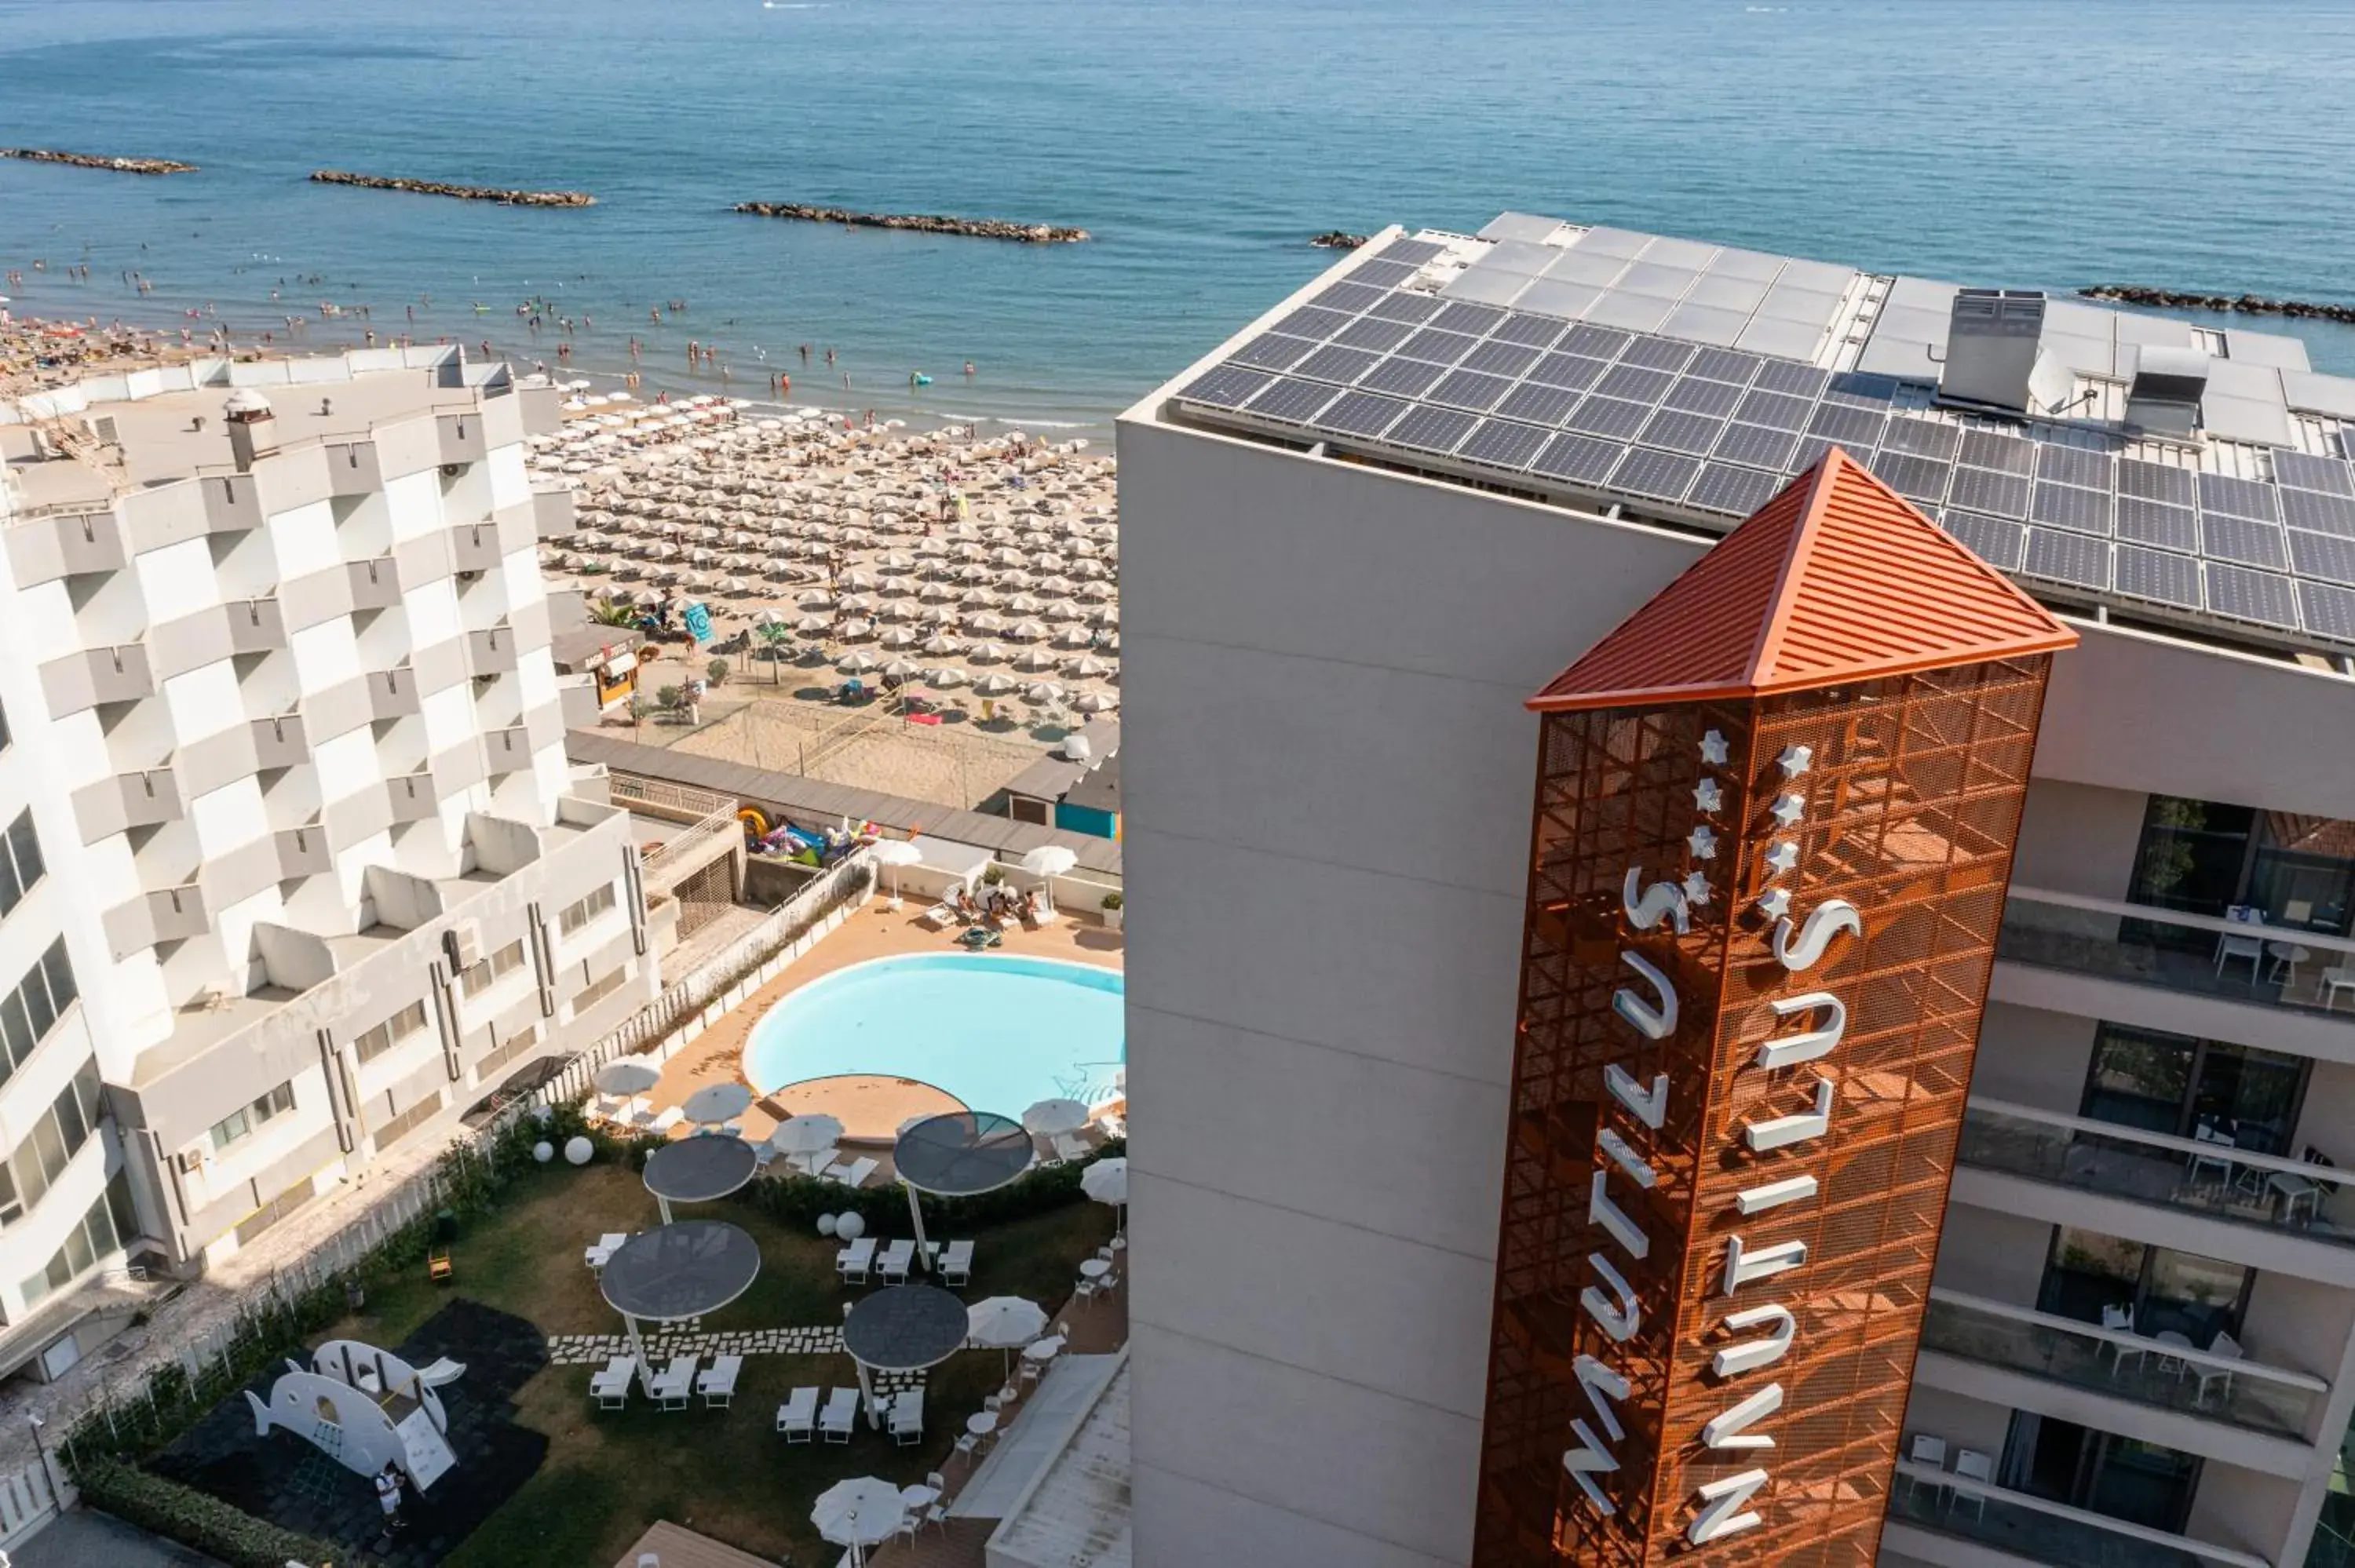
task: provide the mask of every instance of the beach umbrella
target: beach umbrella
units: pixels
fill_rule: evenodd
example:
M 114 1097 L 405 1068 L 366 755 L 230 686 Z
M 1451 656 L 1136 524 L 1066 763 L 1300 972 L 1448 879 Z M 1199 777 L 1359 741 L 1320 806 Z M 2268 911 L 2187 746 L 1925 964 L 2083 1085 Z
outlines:
M 984 641 L 974 644 L 967 650 L 967 656 L 976 662 L 1003 662 L 1010 656 L 1011 651 L 1002 643 L 992 641 Z
M 1068 650 L 1086 649 L 1094 646 L 1094 637 L 1083 627 L 1075 625 L 1068 627 L 1054 639 L 1054 645 Z
M 839 624 L 838 632 L 841 637 L 847 640 L 861 638 L 870 635 L 874 630 L 873 622 L 866 620 L 854 617 L 842 620 Z
M 719 1083 L 707 1086 L 692 1093 L 683 1104 L 682 1109 L 687 1120 L 707 1125 L 724 1123 L 742 1115 L 752 1102 L 752 1092 L 741 1083 Z
M 791 1118 L 778 1124 L 770 1139 L 771 1147 L 781 1156 L 790 1160 L 804 1159 L 834 1150 L 844 1135 L 843 1124 L 836 1117 L 821 1114 L 805 1114 Z
M 981 677 L 975 682 L 973 688 L 979 695 L 996 697 L 1008 694 L 1018 689 L 1018 683 L 1004 675 L 993 673 Z
M 1055 654 L 1042 648 L 1034 648 L 1024 652 L 1015 662 L 1015 668 L 1026 673 L 1041 673 L 1053 671 L 1058 667 L 1059 660 Z
M 1048 1324 L 1047 1313 L 1034 1302 L 1013 1297 L 993 1297 L 973 1304 L 967 1309 L 969 1343 L 983 1348 L 1001 1348 L 1004 1375 L 1011 1380 L 1010 1353 L 1039 1338 Z
M 1091 1199 L 1115 1207 L 1116 1215 L 1126 1201 L 1126 1160 L 1122 1157 L 1097 1159 L 1083 1170 L 1081 1183 L 1082 1191 Z
M 1092 654 L 1086 654 L 1070 662 L 1066 669 L 1067 673 L 1075 678 L 1090 678 L 1101 676 L 1110 673 L 1113 667 L 1109 662 Z
M 885 663 L 881 668 L 881 674 L 903 681 L 914 678 L 922 673 L 922 668 L 912 661 L 903 658 L 896 658 Z
M 806 636 L 823 635 L 831 630 L 832 624 L 830 618 L 822 614 L 805 615 L 794 623 L 796 631 Z
M 1090 1121 L 1089 1107 L 1077 1100 L 1066 1097 L 1050 1097 L 1035 1103 L 1024 1112 L 1021 1119 L 1026 1129 L 1035 1137 L 1051 1138 L 1077 1132 Z
M 1039 682 L 1028 686 L 1024 694 L 1027 700 L 1035 705 L 1050 705 L 1062 702 L 1066 694 L 1065 688 L 1054 682 Z
M 1022 869 L 1036 875 L 1052 877 L 1068 874 L 1076 865 L 1076 853 L 1063 845 L 1050 844 L 1037 847 L 1024 854 L 1019 863 Z
M 858 674 L 869 673 L 877 669 L 880 662 L 875 653 L 867 650 L 854 650 L 838 662 L 837 668 L 845 673 Z
M 648 1064 L 624 1059 L 610 1063 L 597 1070 L 592 1078 L 593 1085 L 606 1095 L 625 1097 L 643 1093 L 654 1087 L 660 1078 L 659 1071 Z
M 967 671 L 953 666 L 940 666 L 931 670 L 925 677 L 930 684 L 937 688 L 952 688 L 968 683 L 971 678 Z
M 922 852 L 908 841 L 883 839 L 871 845 L 868 851 L 869 858 L 878 865 L 890 867 L 892 874 L 890 906 L 896 908 L 900 904 L 899 871 L 901 867 L 920 863 L 922 858 Z
M 752 619 L 754 626 L 762 627 L 780 626 L 785 624 L 785 618 L 775 609 L 764 608 L 755 613 Z
M 849 1548 L 852 1568 L 864 1568 L 866 1550 L 888 1541 L 898 1531 L 905 1512 L 898 1486 L 871 1476 L 840 1481 L 817 1497 L 811 1514 L 812 1522 L 825 1541 Z
M 914 646 L 919 642 L 918 633 L 903 628 L 887 631 L 879 641 L 883 647 L 893 649 L 903 649 Z
M 937 656 L 954 655 L 964 652 L 965 645 L 963 640 L 951 634 L 942 633 L 932 637 L 922 644 L 922 651 L 929 655 Z
M 1002 631 L 1006 624 L 1003 618 L 991 611 L 984 610 L 967 618 L 964 623 L 968 630 L 977 633 L 995 633 Z
M 1081 695 L 1073 704 L 1076 710 L 1083 714 L 1093 715 L 1114 711 L 1118 705 L 1118 699 L 1112 694 L 1101 692 L 1090 692 Z
M 1034 641 L 1043 639 L 1050 635 L 1050 629 L 1039 621 L 1025 620 L 1018 622 L 1006 630 L 1006 636 L 1021 641 Z

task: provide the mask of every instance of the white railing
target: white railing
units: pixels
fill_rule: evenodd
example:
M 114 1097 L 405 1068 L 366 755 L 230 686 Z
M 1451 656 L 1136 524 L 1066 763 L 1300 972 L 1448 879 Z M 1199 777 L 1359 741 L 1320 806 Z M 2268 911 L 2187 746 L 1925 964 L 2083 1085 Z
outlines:
M 2318 1376 L 2159 1340 L 2128 1331 L 2109 1330 L 2078 1319 L 2061 1317 L 1940 1287 L 1933 1287 L 1928 1293 L 1933 1302 L 1944 1302 L 2025 1325 L 2137 1352 L 2145 1352 L 2206 1369 L 2270 1383 L 2306 1393 L 2327 1393 L 2330 1384 Z
M 2289 926 L 2276 926 L 2200 915 L 2157 906 L 2039 888 L 2014 885 L 2007 895 L 2011 902 L 2051 906 L 2090 914 L 2186 928 L 2222 936 L 2282 941 L 2340 955 L 2355 955 L 2355 938 Z
M 1901 1459 L 1895 1472 L 1913 1487 L 1953 1493 L 1956 1499 L 1940 1515 L 1923 1520 L 1901 1507 L 1892 1517 L 1945 1532 L 2004 1545 L 2000 1532 L 1985 1528 L 1991 1522 L 2002 1522 L 2006 1512 L 2035 1515 L 2158 1550 L 2139 1554 L 2141 1562 L 2162 1563 L 2176 1560 L 2170 1553 L 2232 1568 L 2275 1568 L 2266 1559 L 2248 1552 L 2038 1498 L 1924 1465 Z M 1985 1506 L 1966 1514 L 1961 1503 L 1973 1499 Z M 1982 1527 L 1975 1535 L 1968 1527 L 1974 1521 Z
M 2010 1118 L 2084 1138 L 2129 1142 L 2182 1157 L 2187 1169 L 2195 1161 L 2239 1170 L 2244 1168 L 2335 1191 L 2355 1180 L 2355 1170 L 2319 1165 L 2302 1160 L 2243 1150 L 2231 1143 L 2181 1137 L 1975 1095 L 1967 1100 L 1966 1116 Z
M 735 796 L 621 771 L 609 771 L 608 797 L 616 805 L 635 805 L 687 814 L 698 820 L 724 809 L 731 814 L 739 808 Z
M 641 863 L 641 884 L 650 892 L 668 892 L 686 874 L 700 868 L 710 859 L 705 853 L 716 839 L 740 839 L 744 832 L 731 800 L 716 807 L 695 823 L 672 837 Z
M 0 1551 L 16 1546 L 78 1499 L 78 1494 L 61 1468 L 42 1461 L 0 1477 Z M 0 1557 L 0 1568 L 5 1568 L 5 1557 Z

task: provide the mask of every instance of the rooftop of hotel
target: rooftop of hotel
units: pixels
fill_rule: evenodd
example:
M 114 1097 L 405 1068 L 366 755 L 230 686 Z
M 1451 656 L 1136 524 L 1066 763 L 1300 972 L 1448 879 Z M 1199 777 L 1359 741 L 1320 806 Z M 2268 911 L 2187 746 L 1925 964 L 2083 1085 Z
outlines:
M 2039 599 L 2282 652 L 2349 655 L 2355 633 L 2355 379 L 2314 372 L 2298 339 L 2027 293 L 2008 293 L 1523 214 L 1505 214 L 1474 235 L 1388 228 L 1179 381 L 1163 411 L 1173 419 L 1552 503 L 1723 534 L 1837 445 Z

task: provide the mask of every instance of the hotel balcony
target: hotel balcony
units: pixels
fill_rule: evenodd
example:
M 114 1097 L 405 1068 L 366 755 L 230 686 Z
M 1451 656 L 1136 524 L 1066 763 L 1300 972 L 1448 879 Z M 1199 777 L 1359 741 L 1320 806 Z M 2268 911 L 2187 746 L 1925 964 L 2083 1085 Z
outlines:
M 166 679 L 227 658 L 282 651 L 288 643 L 279 603 L 274 599 L 261 598 L 234 600 L 158 624 L 150 630 L 148 641 L 156 670 Z
M 387 556 L 346 563 L 351 607 L 355 610 L 372 610 L 397 607 L 401 603 L 402 592 L 394 556 Z
M 383 490 L 384 482 L 375 440 L 363 440 L 349 442 L 326 444 L 325 450 L 332 493 L 338 496 L 366 496 Z
M 2302 1444 L 2310 1415 L 2328 1396 L 2330 1385 L 2318 1377 L 2252 1360 L 2217 1355 L 2190 1346 L 1933 1287 L 1921 1336 L 1920 1350 L 2204 1421 L 2218 1422 Z
M 134 827 L 153 826 L 181 819 L 184 810 L 175 773 L 169 768 L 123 773 L 75 791 L 72 802 L 85 845 Z
M 138 642 L 83 650 L 41 664 L 38 669 L 51 717 L 59 719 L 96 705 L 138 700 L 155 694 L 155 684 L 146 648 Z
M 333 857 L 324 828 L 315 825 L 278 831 L 273 836 L 280 877 L 287 881 L 333 870 Z
M 2000 1000 L 2201 1033 L 2273 1048 L 2345 1052 L 2355 1038 L 2355 939 L 2323 932 L 2227 920 L 2119 901 L 2015 887 L 2009 897 L 1999 938 L 1996 996 Z
M 2025 1564 L 2068 1564 L 2072 1568 L 2275 1568 L 2266 1559 L 2243 1551 L 2154 1529 L 1989 1484 L 1959 1478 L 1951 1472 L 1903 1460 L 1896 1467 L 1882 1547 L 1926 1563 L 1986 1563 L 1986 1555 L 1940 1550 L 1942 1538 L 1989 1549 Z
M 533 748 L 529 731 L 523 725 L 487 730 L 483 736 L 487 773 L 495 777 L 526 770 L 532 765 Z
M 157 944 L 200 935 L 209 927 L 202 888 L 192 885 L 149 892 L 107 911 L 101 919 L 115 958 L 121 959 Z
M 449 531 L 450 570 L 456 573 L 491 571 L 498 568 L 503 559 L 504 550 L 499 525 L 495 522 L 458 524 Z
M 537 537 L 543 542 L 569 537 L 577 528 L 575 494 L 570 485 L 535 485 L 531 498 Z
M 513 628 L 503 626 L 485 630 L 466 632 L 467 673 L 478 679 L 513 673 L 517 667 L 517 651 L 516 635 Z
M 390 802 L 390 819 L 395 823 L 425 820 L 437 815 L 439 803 L 434 775 L 430 769 L 387 779 L 385 787 Z
M 311 760 L 304 722 L 298 712 L 249 721 L 257 770 L 269 770 L 301 765 Z
M 406 668 L 368 673 L 366 678 L 371 720 L 380 724 L 420 713 L 420 698 L 414 673 Z
M 482 461 L 486 455 L 483 417 L 477 412 L 436 416 L 436 432 L 440 461 L 445 465 L 468 463 Z
M 115 571 L 125 566 L 127 558 L 122 523 L 112 511 L 62 513 L 10 522 L 5 532 L 5 548 L 17 586 L 27 588 L 66 577 Z M 565 493 L 570 510 L 570 490 Z

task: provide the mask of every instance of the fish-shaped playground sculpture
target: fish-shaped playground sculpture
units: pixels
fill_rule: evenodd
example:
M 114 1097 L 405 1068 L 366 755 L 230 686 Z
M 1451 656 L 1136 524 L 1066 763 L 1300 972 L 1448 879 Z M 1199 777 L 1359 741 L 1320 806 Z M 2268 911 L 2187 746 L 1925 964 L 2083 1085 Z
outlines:
M 421 1493 L 455 1465 L 455 1457 L 447 1442 L 447 1416 L 438 1391 L 463 1375 L 465 1366 L 444 1358 L 419 1370 L 397 1356 L 360 1341 L 335 1340 L 319 1346 L 308 1371 L 293 1360 L 272 1385 L 268 1402 L 248 1391 L 259 1436 L 267 1436 L 274 1426 L 298 1435 L 357 1475 L 374 1477 L 389 1463 L 398 1464 Z

